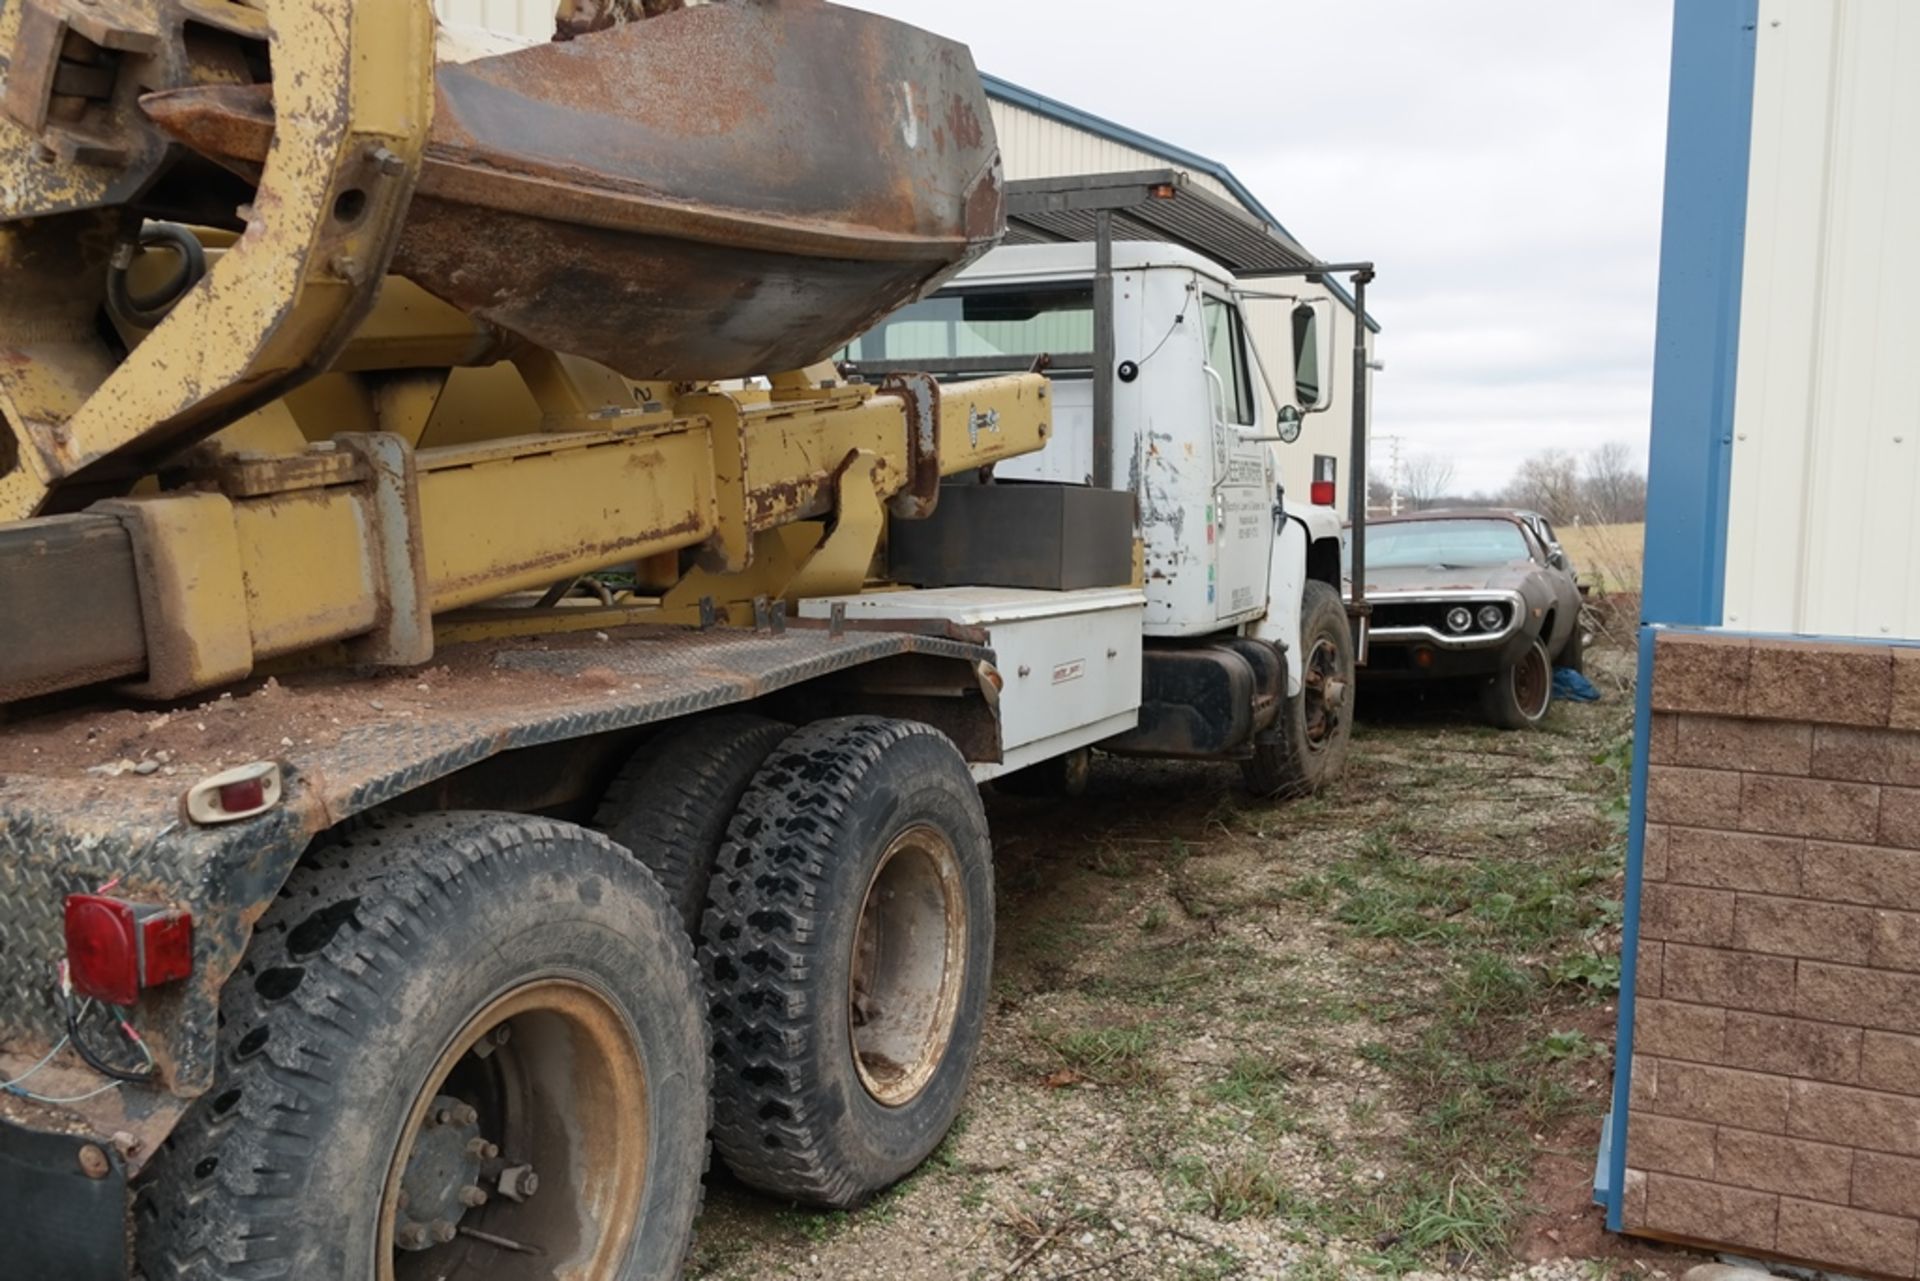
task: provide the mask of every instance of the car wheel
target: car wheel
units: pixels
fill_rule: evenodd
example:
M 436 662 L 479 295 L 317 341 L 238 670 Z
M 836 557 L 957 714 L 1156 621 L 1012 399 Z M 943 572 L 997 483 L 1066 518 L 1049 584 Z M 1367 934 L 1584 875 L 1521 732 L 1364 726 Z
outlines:
M 1481 698 L 1483 714 L 1492 725 L 1505 730 L 1517 730 L 1535 727 L 1545 719 L 1552 695 L 1552 666 L 1544 644 L 1536 637 L 1516 660 L 1496 674 L 1482 690 Z

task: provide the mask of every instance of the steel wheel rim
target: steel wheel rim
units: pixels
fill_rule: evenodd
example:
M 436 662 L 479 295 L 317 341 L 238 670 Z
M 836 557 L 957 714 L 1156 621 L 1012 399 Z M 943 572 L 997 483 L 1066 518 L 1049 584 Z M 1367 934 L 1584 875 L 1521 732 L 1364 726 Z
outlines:
M 1305 740 L 1309 750 L 1320 751 L 1337 736 L 1340 725 L 1340 710 L 1344 703 L 1345 683 L 1340 678 L 1338 648 L 1328 637 L 1320 636 L 1308 654 L 1303 673 Z
M 637 1035 L 627 1019 L 602 991 L 574 978 L 549 977 L 518 984 L 490 1001 L 447 1043 L 408 1112 L 383 1185 L 376 1250 L 378 1281 L 413 1281 L 463 1273 L 499 1278 L 618 1275 L 631 1252 L 645 1192 L 650 1123 L 645 1070 Z M 401 1249 L 399 1238 L 420 1219 L 404 1192 L 422 1177 L 414 1158 L 442 1118 L 448 1098 L 474 1108 L 481 1140 L 495 1147 L 479 1153 L 473 1185 L 489 1193 L 483 1206 L 461 1205 L 457 1237 L 422 1249 Z M 509 1195 L 503 1172 L 530 1165 L 538 1183 L 518 1201 Z M 541 1252 L 530 1255 L 510 1248 L 515 1243 Z
M 878 862 L 862 902 L 850 964 L 848 1015 L 850 1049 L 861 1084 L 875 1101 L 887 1107 L 902 1107 L 920 1095 L 934 1076 L 951 1043 L 965 977 L 968 910 L 960 861 L 951 840 L 930 825 L 916 825 L 896 836 Z
M 1537 639 L 1519 661 L 1515 663 L 1509 676 L 1516 705 L 1528 721 L 1537 720 L 1545 715 L 1551 695 L 1551 672 L 1544 647 Z

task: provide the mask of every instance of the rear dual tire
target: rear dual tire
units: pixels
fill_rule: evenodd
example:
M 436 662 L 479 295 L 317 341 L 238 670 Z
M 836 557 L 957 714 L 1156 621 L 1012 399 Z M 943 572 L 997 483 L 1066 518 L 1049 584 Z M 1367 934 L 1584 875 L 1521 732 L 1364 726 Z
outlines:
M 960 1110 L 980 1041 L 988 1001 L 994 932 L 991 842 L 978 790 L 952 741 L 926 725 L 872 718 L 851 718 L 811 724 L 782 742 L 755 777 L 735 813 L 710 888 L 699 961 L 709 989 L 715 1070 L 715 1146 L 740 1180 L 779 1197 L 830 1207 L 853 1207 L 910 1173 L 938 1146 Z
M 213 1087 L 176 1129 L 138 1182 L 135 1252 L 147 1281 L 210 1281 L 228 1277 L 400 1281 L 454 1274 L 534 1279 L 563 1264 L 596 1281 L 647 1281 L 678 1276 L 690 1246 L 706 1159 L 709 1057 L 689 945 L 658 885 L 616 845 L 569 824 L 512 814 L 445 814 L 372 821 L 308 856 L 259 924 L 242 968 L 221 993 L 222 1044 Z M 504 1250 L 474 1232 L 532 1247 L 538 1257 Z M 533 1191 L 508 1171 L 525 1165 L 539 1178 Z

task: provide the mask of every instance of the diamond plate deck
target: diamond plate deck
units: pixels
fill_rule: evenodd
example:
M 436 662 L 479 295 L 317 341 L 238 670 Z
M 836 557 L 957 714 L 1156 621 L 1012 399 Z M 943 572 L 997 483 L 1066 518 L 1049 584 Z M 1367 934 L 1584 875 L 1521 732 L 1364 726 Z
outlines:
M 972 663 L 992 656 L 976 644 L 908 632 L 792 630 L 783 633 L 634 626 L 611 633 L 449 648 L 431 669 L 357 678 L 331 671 L 286 676 L 198 705 L 155 711 L 100 703 L 53 712 L 0 730 L 0 1079 L 43 1052 L 58 1034 L 50 988 L 63 946 L 60 908 L 66 893 L 97 888 L 115 877 L 129 897 L 184 904 L 196 915 L 195 978 L 144 1000 L 137 1019 L 166 1064 L 176 1096 L 197 1095 L 211 1079 L 216 994 L 243 954 L 252 926 L 314 834 L 487 758 L 515 749 L 636 727 L 744 701 L 885 659 L 914 653 Z M 257 759 L 280 760 L 288 781 L 286 804 L 259 819 L 213 830 L 191 827 L 178 819 L 181 793 L 215 769 Z M 96 1134 L 169 1122 L 177 1104 L 152 1090 L 126 1089 L 106 1095 L 83 1112 Z M 150 775 L 91 773 L 123 761 L 163 761 Z

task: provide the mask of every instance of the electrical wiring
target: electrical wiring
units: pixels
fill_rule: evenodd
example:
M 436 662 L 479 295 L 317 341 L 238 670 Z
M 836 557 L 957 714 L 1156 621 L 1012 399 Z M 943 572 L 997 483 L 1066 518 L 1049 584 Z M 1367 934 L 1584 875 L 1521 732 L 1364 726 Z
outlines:
M 116 1020 L 121 1031 L 139 1050 L 144 1060 L 144 1067 L 134 1072 L 109 1063 L 87 1044 L 81 1032 L 77 1013 L 68 993 L 63 992 L 62 1003 L 65 1011 L 68 1039 L 83 1060 L 96 1071 L 118 1083 L 148 1083 L 156 1078 L 158 1069 L 152 1054 L 144 1041 L 125 1019 Z
M 1198 297 L 1198 287 L 1190 283 L 1187 287 L 1188 297 L 1166 333 L 1149 353 L 1136 363 L 1142 369 L 1163 349 L 1174 333 L 1178 332 L 1185 321 L 1194 299 Z
M 28 1092 L 16 1089 L 46 1067 L 68 1043 L 70 1038 L 63 1035 L 59 1041 L 34 1065 L 10 1081 L 0 1082 L 0 1091 L 19 1093 L 24 1095 Z

